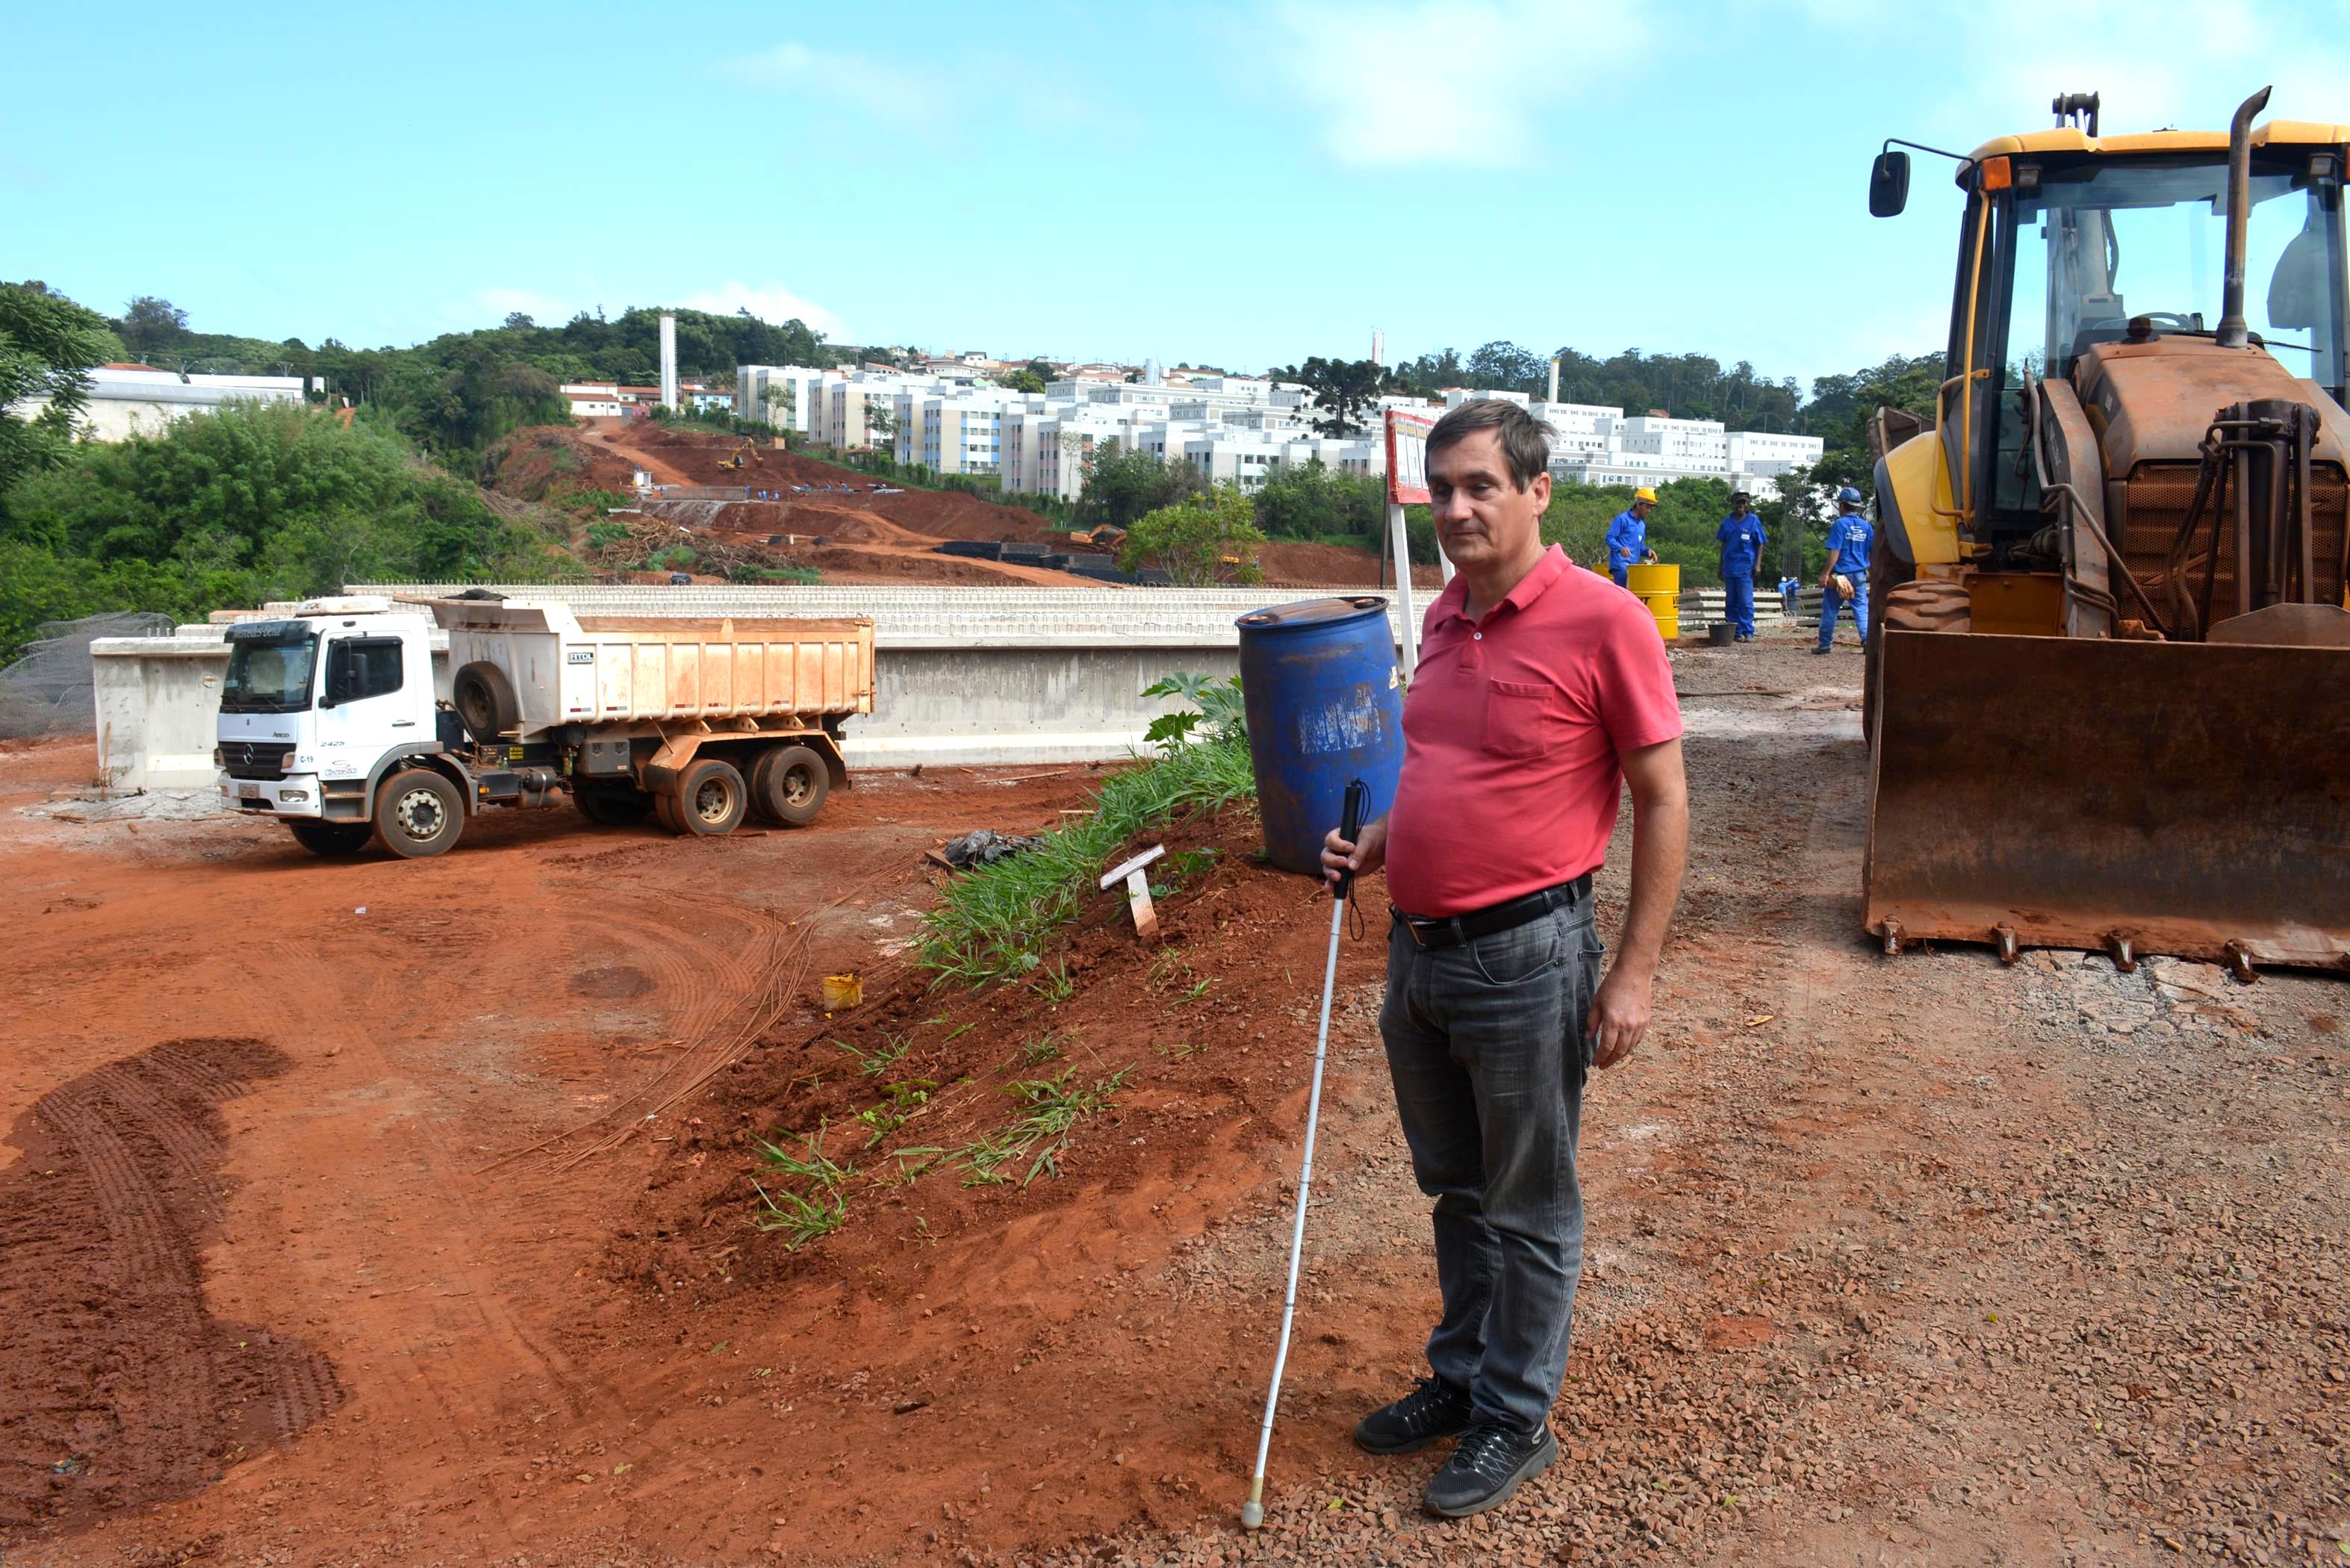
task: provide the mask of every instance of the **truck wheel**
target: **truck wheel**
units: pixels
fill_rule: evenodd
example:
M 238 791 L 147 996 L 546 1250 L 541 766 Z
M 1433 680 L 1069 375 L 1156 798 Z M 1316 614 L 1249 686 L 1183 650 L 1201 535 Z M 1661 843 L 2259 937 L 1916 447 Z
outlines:
M 296 842 L 313 854 L 327 857 L 346 857 L 359 852 L 367 846 L 374 833 L 369 825 L 361 823 L 315 821 L 294 821 L 286 824 Z
M 681 831 L 691 836 L 715 836 L 730 834 L 741 823 L 749 803 L 748 788 L 740 772 L 728 763 L 712 757 L 696 762 L 686 769 L 669 810 Z
M 585 787 L 574 785 L 574 805 L 589 822 L 603 826 L 641 826 L 653 815 L 656 798 L 634 788 Z
M 463 802 L 457 787 L 442 774 L 423 767 L 396 773 L 380 787 L 376 801 L 376 835 L 390 852 L 405 859 L 442 855 L 457 842 L 463 826 Z
M 772 747 L 761 753 L 753 766 L 750 777 L 751 797 L 759 815 L 767 820 L 789 826 L 803 826 L 814 820 L 827 798 L 830 780 L 825 761 L 809 747 L 792 745 Z
M 464 665 L 455 673 L 452 688 L 452 704 L 474 741 L 487 744 L 520 726 L 519 706 L 511 682 L 504 671 L 490 662 L 478 660 Z

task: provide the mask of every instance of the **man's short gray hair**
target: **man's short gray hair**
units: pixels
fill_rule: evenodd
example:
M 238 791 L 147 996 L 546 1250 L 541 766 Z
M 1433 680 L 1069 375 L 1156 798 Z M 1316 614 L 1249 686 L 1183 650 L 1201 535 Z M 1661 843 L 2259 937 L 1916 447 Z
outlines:
M 1501 399 L 1468 400 L 1451 409 L 1438 421 L 1428 437 L 1426 453 L 1431 462 L 1440 452 L 1480 431 L 1495 431 L 1515 490 L 1526 491 L 1534 478 L 1547 472 L 1554 430 L 1516 402 Z

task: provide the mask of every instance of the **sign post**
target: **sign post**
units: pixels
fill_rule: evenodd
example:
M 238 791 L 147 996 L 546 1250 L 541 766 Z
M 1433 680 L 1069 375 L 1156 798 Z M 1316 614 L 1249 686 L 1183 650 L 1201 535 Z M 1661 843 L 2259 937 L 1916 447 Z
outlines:
M 1431 503 L 1426 477 L 1426 441 L 1435 421 L 1428 416 L 1389 408 L 1385 416 L 1388 531 L 1395 570 L 1405 649 L 1404 668 L 1407 678 L 1417 670 L 1420 627 L 1414 603 L 1405 506 Z M 1446 581 L 1451 576 L 1447 562 Z

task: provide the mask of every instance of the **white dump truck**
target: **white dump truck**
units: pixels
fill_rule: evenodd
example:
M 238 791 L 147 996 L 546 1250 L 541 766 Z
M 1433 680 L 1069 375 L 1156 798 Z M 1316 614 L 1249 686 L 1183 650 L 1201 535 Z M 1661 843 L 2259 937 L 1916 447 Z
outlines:
M 554 806 L 566 794 L 591 822 L 624 825 L 655 819 L 673 834 L 727 835 L 749 815 L 785 826 L 813 820 L 833 787 L 848 784 L 838 739 L 843 720 L 872 709 L 875 649 L 872 621 L 577 617 L 566 606 L 484 597 L 451 599 L 321 598 L 300 603 L 291 618 L 249 620 L 230 627 L 216 750 L 222 794 L 242 813 L 281 820 L 301 845 L 323 856 L 355 854 L 374 840 L 403 858 L 442 854 L 485 805 Z M 448 634 L 448 699 L 439 697 L 432 639 L 436 627 Z

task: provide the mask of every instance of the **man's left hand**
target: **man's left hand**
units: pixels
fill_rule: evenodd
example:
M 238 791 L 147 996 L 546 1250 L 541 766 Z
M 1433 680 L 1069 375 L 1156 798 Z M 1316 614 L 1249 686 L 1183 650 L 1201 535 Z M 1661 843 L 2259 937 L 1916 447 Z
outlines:
M 1587 1017 L 1586 1034 L 1596 1039 L 1593 1061 L 1595 1067 L 1607 1069 L 1625 1058 L 1643 1037 L 1651 1019 L 1651 982 L 1648 978 L 1628 974 L 1619 964 L 1605 976 L 1596 994 Z

